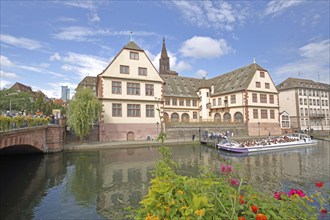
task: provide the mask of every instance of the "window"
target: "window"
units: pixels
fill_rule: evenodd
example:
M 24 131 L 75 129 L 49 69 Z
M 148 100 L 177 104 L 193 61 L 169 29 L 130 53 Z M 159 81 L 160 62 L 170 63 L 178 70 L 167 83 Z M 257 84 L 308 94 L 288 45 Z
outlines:
M 299 100 L 300 105 L 304 104 L 303 103 L 303 99 L 301 97 Z
M 195 110 L 193 113 L 193 119 L 197 119 L 197 112 Z
M 218 106 L 221 106 L 222 105 L 221 98 L 218 98 Z
M 260 72 L 260 76 L 261 78 L 265 78 L 265 72 Z
M 325 106 L 328 106 L 328 100 L 325 100 Z
M 305 108 L 305 116 L 308 116 L 308 110 L 309 109 Z
M 179 106 L 184 106 L 184 99 L 179 99 Z
M 266 89 L 270 89 L 270 84 L 269 83 L 265 83 L 265 87 Z
M 260 94 L 260 102 L 263 103 L 267 103 L 267 95 L 265 94 Z
M 216 99 L 212 99 L 212 106 L 216 106 Z
M 120 73 L 127 74 L 129 74 L 129 66 L 120 65 Z
M 304 105 L 307 105 L 307 99 L 305 97 L 304 101 Z
M 231 104 L 232 104 L 236 103 L 236 95 L 231 95 Z
M 256 82 L 256 88 L 261 88 L 261 83 L 260 82 Z
M 146 94 L 144 95 L 149 96 L 153 96 L 154 94 L 154 85 L 152 84 L 146 84 L 145 86 L 145 90 Z
M 113 103 L 112 106 L 112 116 L 115 117 L 121 117 L 122 115 L 122 104 L 118 103 Z
M 299 89 L 299 95 L 302 95 L 302 89 Z
M 317 100 L 313 99 L 313 105 L 316 105 L 316 101 Z
M 312 105 L 312 99 L 309 99 L 309 104 Z
M 324 106 L 324 100 L 322 100 L 322 106 Z
M 304 115 L 303 108 L 300 108 L 300 115 L 303 116 Z
M 121 94 L 121 82 L 116 81 L 112 81 L 112 94 Z
M 320 101 L 318 99 L 317 101 L 317 106 L 321 105 L 320 104 Z
M 168 99 L 165 99 L 165 105 L 170 105 L 170 99 L 166 98 Z
M 139 59 L 139 54 L 136 52 L 130 52 L 130 59 L 137 60 Z
M 193 106 L 197 106 L 197 100 L 193 100 Z
M 172 105 L 175 106 L 177 105 L 177 99 L 176 98 L 172 98 Z
M 274 110 L 270 110 L 270 119 L 275 119 L 275 111 Z
M 186 106 L 191 106 L 191 101 L 192 100 L 188 99 L 186 101 Z
M 253 117 L 254 119 L 258 119 L 258 109 L 253 109 Z
M 269 100 L 270 104 L 274 104 L 274 95 L 269 95 Z
M 154 108 L 155 110 L 154 105 L 146 105 L 146 117 L 154 117 L 155 113 L 154 115 L 155 112 L 154 111 Z
M 140 84 L 138 83 L 127 83 L 127 94 L 130 95 L 140 95 Z
M 255 93 L 253 93 L 252 96 L 252 102 L 257 103 L 258 102 L 257 98 L 257 94 Z
M 267 119 L 268 117 L 267 110 L 263 109 L 261 111 L 261 118 L 263 119 Z
M 140 104 L 127 104 L 127 117 L 140 117 Z
M 306 90 L 304 88 L 303 93 L 303 95 L 306 96 Z
M 147 74 L 147 68 L 145 68 L 139 67 L 138 70 L 138 74 L 141 75 L 146 76 Z

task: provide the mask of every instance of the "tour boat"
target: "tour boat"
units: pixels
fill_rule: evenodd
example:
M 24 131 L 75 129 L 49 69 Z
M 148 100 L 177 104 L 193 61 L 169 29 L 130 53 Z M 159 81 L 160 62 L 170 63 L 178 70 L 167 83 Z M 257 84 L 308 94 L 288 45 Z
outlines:
M 311 137 L 305 134 L 295 133 L 287 136 L 275 137 L 254 141 L 254 140 L 247 141 L 242 143 L 235 142 L 228 139 L 224 139 L 219 143 L 217 145 L 218 148 L 222 150 L 239 153 L 256 152 L 276 150 L 284 149 L 288 149 L 302 147 L 310 145 L 313 145 L 317 143 L 317 141 L 312 139 Z

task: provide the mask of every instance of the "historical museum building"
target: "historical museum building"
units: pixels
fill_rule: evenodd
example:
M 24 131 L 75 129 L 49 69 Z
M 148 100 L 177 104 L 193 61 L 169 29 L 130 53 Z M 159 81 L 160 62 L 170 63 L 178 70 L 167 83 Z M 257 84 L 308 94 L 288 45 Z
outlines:
M 160 120 L 157 109 L 161 102 L 163 81 L 158 72 L 143 50 L 131 40 L 116 56 L 103 72 L 97 76 L 97 90 L 98 97 L 102 104 L 102 109 L 99 127 L 99 141 L 144 140 L 156 137 L 159 128 Z
M 304 131 L 312 129 L 315 130 L 330 130 L 330 117 L 329 113 L 330 97 L 330 85 L 323 83 L 315 82 L 312 80 L 301 79 L 295 78 L 288 78 L 277 86 L 277 90 L 279 91 L 279 102 L 281 111 L 286 111 L 290 118 L 291 124 L 291 128 Z
M 167 125 L 178 123 L 194 123 L 209 122 L 219 126 L 226 125 L 245 124 L 248 130 L 248 135 L 257 136 L 270 134 L 275 135 L 280 134 L 278 92 L 267 70 L 255 63 L 209 79 L 200 79 L 180 76 L 177 72 L 170 70 L 170 61 L 167 52 L 164 39 L 159 64 L 159 73 L 155 68 L 144 51 L 132 41 L 125 46 L 103 72 L 97 76 L 97 94 L 102 103 L 102 111 L 99 129 L 100 141 L 129 140 L 144 140 L 156 137 L 160 129 L 160 123 Z M 158 106 L 162 117 L 158 117 Z
M 160 68 L 159 73 L 164 81 L 164 107 L 163 111 L 165 123 L 188 122 L 214 122 L 218 124 L 238 124 L 243 123 L 247 125 L 249 135 L 254 136 L 273 134 L 281 134 L 279 122 L 279 112 L 278 93 L 274 84 L 267 70 L 254 63 L 210 79 L 199 79 L 187 77 L 180 77 L 177 73 L 170 70 L 170 64 L 164 40 L 160 61 Z

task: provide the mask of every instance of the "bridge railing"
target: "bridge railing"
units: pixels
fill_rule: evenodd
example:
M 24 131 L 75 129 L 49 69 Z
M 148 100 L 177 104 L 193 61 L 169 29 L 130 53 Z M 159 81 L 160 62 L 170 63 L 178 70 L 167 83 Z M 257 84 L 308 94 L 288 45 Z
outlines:
M 36 118 L 20 116 L 15 117 L 1 116 L 0 117 L 0 132 L 4 132 L 8 131 L 22 128 L 40 126 L 50 124 L 51 120 L 49 117 L 41 118 Z

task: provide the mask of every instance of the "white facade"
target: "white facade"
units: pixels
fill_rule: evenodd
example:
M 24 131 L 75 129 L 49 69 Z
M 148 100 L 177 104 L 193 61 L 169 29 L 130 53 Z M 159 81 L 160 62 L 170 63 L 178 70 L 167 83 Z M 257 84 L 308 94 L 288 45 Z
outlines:
M 329 85 L 314 82 L 310 80 L 296 79 L 290 78 L 279 85 L 279 95 L 280 111 L 286 111 L 290 115 L 291 125 L 291 129 L 302 130 L 330 130 L 330 110 L 329 106 L 330 102 L 330 94 L 328 89 Z M 291 82 L 297 83 L 293 85 L 300 85 L 298 86 L 286 87 L 286 83 L 293 83 Z
M 160 108 L 160 101 L 162 97 L 162 88 L 163 82 L 155 68 L 143 50 L 138 47 L 132 40 L 128 45 L 127 44 L 109 65 L 98 77 L 98 96 L 102 103 L 102 113 L 100 127 L 100 141 L 136 140 L 140 140 L 155 139 L 160 128 L 160 120 L 157 109 Z

